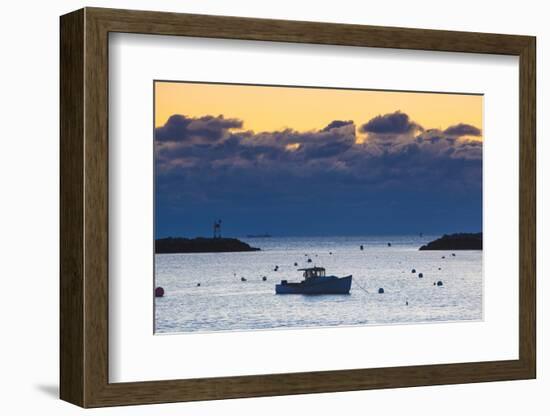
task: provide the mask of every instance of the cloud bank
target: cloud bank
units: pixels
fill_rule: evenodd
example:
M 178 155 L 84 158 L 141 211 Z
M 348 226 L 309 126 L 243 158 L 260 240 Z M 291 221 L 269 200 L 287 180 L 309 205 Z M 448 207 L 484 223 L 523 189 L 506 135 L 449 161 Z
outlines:
M 481 194 L 482 152 L 481 131 L 477 127 L 461 123 L 442 130 L 425 128 L 412 120 L 406 113 L 398 112 L 377 116 L 357 126 L 352 120 L 334 120 L 319 130 L 301 132 L 290 129 L 277 131 L 255 132 L 244 129 L 245 121 L 220 115 L 194 118 L 176 114 L 155 131 L 155 154 L 157 211 L 164 214 L 164 220 L 158 216 L 161 229 L 168 228 L 175 215 L 187 213 L 199 218 L 214 212 L 232 210 L 235 223 L 248 223 L 238 213 L 248 217 L 248 222 L 266 223 L 266 218 L 258 220 L 259 211 L 274 216 L 274 211 L 299 216 L 315 211 L 311 218 L 327 222 L 326 216 L 364 218 L 366 228 L 390 206 L 395 214 L 414 213 L 420 223 L 429 224 L 431 219 L 445 214 L 459 216 L 458 223 L 472 224 L 473 229 L 481 225 Z M 352 227 L 343 221 L 341 228 Z M 291 229 L 301 228 L 294 224 Z

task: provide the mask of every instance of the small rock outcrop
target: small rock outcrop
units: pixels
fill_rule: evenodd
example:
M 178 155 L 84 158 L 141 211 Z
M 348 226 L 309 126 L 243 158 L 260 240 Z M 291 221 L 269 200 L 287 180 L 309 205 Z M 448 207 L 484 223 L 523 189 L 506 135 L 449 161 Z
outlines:
M 440 238 L 430 242 L 427 244 L 420 247 L 419 250 L 482 250 L 482 233 L 458 233 L 456 234 L 444 235 Z

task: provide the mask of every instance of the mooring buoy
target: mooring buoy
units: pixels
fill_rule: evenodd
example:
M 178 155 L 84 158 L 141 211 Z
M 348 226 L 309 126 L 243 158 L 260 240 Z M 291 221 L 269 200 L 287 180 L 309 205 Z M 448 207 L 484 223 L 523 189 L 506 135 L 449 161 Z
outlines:
M 379 294 L 383 294 L 384 293 L 384 289 L 383 288 L 379 288 L 378 291 Z
M 163 288 L 159 286 L 160 287 L 156 287 L 155 292 L 155 297 L 163 297 L 165 292 Z

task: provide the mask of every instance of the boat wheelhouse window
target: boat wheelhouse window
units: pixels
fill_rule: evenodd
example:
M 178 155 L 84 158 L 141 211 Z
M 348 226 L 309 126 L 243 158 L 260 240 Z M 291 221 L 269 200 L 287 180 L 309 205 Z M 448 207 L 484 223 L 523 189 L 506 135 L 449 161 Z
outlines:
M 308 269 L 304 270 L 304 272 L 303 276 L 307 279 L 307 278 L 318 277 L 325 277 L 325 269 L 321 268 L 314 268 L 312 269 Z

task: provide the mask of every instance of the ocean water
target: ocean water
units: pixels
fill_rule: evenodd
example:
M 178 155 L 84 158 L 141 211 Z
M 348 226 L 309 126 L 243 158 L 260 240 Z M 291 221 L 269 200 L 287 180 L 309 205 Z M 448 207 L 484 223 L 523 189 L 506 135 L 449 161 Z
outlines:
M 478 320 L 482 319 L 483 280 L 481 251 L 455 251 L 455 256 L 449 251 L 419 251 L 418 247 L 439 236 L 405 236 L 355 237 L 298 237 L 240 238 L 253 246 L 261 248 L 260 252 L 185 254 L 155 254 L 155 286 L 163 286 L 165 297 L 155 299 L 155 333 L 200 332 L 341 326 L 372 325 Z M 281 280 L 298 281 L 303 279 L 297 268 L 315 266 L 325 267 L 328 275 L 354 275 L 350 295 L 275 295 L 275 284 Z M 444 286 L 433 286 L 436 281 L 442 281 Z M 379 288 L 385 289 L 383 294 L 378 293 Z

